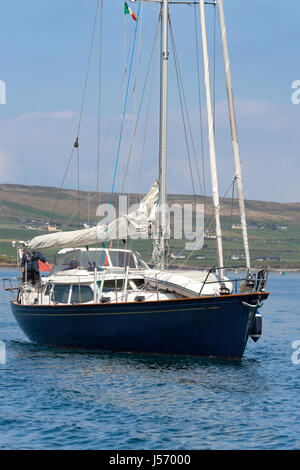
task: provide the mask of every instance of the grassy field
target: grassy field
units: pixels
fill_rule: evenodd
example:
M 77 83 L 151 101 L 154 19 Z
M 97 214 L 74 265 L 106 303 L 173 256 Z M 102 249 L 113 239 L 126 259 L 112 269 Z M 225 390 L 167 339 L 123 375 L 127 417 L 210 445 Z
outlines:
M 56 188 L 38 187 L 14 185 L 0 185 L 0 263 L 12 262 L 16 257 L 16 252 L 12 245 L 13 240 L 27 240 L 47 232 L 28 230 L 29 221 L 33 220 L 40 224 L 51 222 L 61 225 L 63 230 L 75 230 L 78 226 L 83 227 L 83 222 L 97 222 L 96 213 L 98 198 L 97 193 L 79 192 L 68 190 L 60 191 Z M 282 204 L 257 201 L 246 201 L 247 217 L 249 228 L 249 237 L 252 262 L 253 266 L 262 266 L 269 265 L 274 268 L 296 269 L 300 268 L 300 203 Z M 232 200 L 226 199 L 222 201 L 221 217 L 223 229 L 224 253 L 225 264 L 229 266 L 243 265 L 243 261 L 235 261 L 230 258 L 234 255 L 243 255 L 242 230 L 232 228 L 232 224 L 239 224 L 238 209 L 236 202 L 232 207 Z M 170 252 L 186 256 L 187 260 L 172 260 L 172 264 L 180 264 L 185 261 L 187 266 L 211 266 L 217 264 L 216 255 L 216 240 L 205 240 L 204 248 L 200 252 L 192 253 L 184 251 L 185 240 L 171 240 L 170 239 Z M 211 200 L 199 197 L 195 200 L 192 196 L 180 195 L 169 195 L 170 203 L 184 204 L 193 202 L 206 203 L 205 209 L 206 225 L 208 225 L 213 215 Z M 146 261 L 151 261 L 152 241 L 133 241 L 131 246 L 141 253 Z M 141 195 L 130 195 L 130 202 L 135 203 L 141 200 Z M 101 196 L 101 202 L 109 202 L 110 195 L 104 192 Z M 45 253 L 49 260 L 53 260 L 54 252 Z M 116 193 L 113 202 L 118 207 L 118 195 Z M 203 260 L 194 259 L 196 255 L 205 256 Z M 78 195 L 79 197 L 79 215 L 78 212 Z M 259 261 L 262 257 L 267 259 Z

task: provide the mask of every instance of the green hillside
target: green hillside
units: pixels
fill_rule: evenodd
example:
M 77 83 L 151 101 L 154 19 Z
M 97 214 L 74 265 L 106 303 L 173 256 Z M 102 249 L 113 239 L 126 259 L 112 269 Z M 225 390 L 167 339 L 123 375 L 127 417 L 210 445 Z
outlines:
M 0 263 L 12 262 L 16 256 L 15 250 L 12 246 L 12 240 L 27 240 L 47 232 L 44 225 L 50 222 L 63 230 L 74 230 L 79 227 L 83 229 L 83 223 L 97 223 L 96 210 L 99 199 L 97 193 L 79 192 L 48 187 L 11 185 L 0 185 Z M 274 268 L 300 268 L 300 203 L 283 204 L 258 201 L 246 201 L 247 218 L 249 229 L 251 256 L 255 266 L 269 265 Z M 242 257 L 243 252 L 242 235 L 239 226 L 239 214 L 236 200 L 233 205 L 231 199 L 224 199 L 222 203 L 222 221 L 224 242 L 225 262 L 227 266 L 244 264 Z M 175 264 L 186 262 L 187 266 L 210 266 L 216 264 L 216 241 L 212 239 L 206 239 L 204 248 L 199 252 L 195 253 L 185 252 L 181 253 L 189 260 L 179 260 L 174 258 L 170 261 Z M 212 203 L 209 198 L 196 197 L 185 195 L 169 195 L 169 203 L 176 203 L 181 205 L 189 203 L 205 203 L 205 221 L 207 227 L 210 223 L 213 215 Z M 150 261 L 152 248 L 151 241 L 136 241 L 131 244 L 141 252 L 146 260 Z M 170 252 L 174 255 L 179 255 L 184 248 L 185 241 L 170 239 Z M 143 196 L 135 194 L 130 196 L 130 204 L 139 202 Z M 109 202 L 110 194 L 104 192 L 100 198 L 102 203 Z M 118 193 L 113 198 L 114 205 L 118 207 Z M 206 258 L 200 260 L 195 258 L 198 255 Z M 48 253 L 48 257 L 52 257 L 54 253 Z M 214 229 L 213 224 L 209 228 Z

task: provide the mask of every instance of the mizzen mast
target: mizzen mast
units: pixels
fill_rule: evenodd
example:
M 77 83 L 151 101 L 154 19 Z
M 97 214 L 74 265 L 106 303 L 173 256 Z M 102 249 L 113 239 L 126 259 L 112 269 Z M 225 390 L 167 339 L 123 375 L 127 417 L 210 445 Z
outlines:
M 161 6 L 161 66 L 160 89 L 160 121 L 159 144 L 159 182 L 160 186 L 159 207 L 159 225 L 160 247 L 160 269 L 165 269 L 166 238 L 168 229 L 167 212 L 167 148 L 168 144 L 167 140 L 168 136 L 168 61 L 169 57 L 168 42 L 168 29 L 169 7 L 169 0 L 163 0 Z
M 208 49 L 206 25 L 205 8 L 205 0 L 199 0 L 202 41 L 204 69 L 204 76 L 206 96 L 209 144 L 210 160 L 211 171 L 212 195 L 213 200 L 216 229 L 218 256 L 219 266 L 223 268 L 224 266 L 222 234 L 220 218 L 220 204 L 218 180 L 217 169 L 215 143 L 214 126 L 214 122 L 212 105 L 211 92 Z M 223 278 L 223 269 L 221 270 L 221 275 Z
M 237 187 L 239 203 L 244 246 L 247 268 L 250 269 L 250 257 L 248 237 L 246 215 L 245 207 L 241 165 L 239 149 L 238 137 L 236 119 L 231 76 L 230 63 L 227 38 L 223 2 L 223 0 L 218 1 L 220 24 L 223 51 L 225 71 L 228 101 L 231 129 L 233 150 L 235 167 L 235 176 L 237 183 Z

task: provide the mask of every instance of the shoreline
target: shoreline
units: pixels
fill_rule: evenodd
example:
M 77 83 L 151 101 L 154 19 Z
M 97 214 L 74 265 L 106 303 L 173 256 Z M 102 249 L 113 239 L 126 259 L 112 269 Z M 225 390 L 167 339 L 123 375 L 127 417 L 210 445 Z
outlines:
M 277 273 L 275 272 L 279 273 L 282 271 L 293 273 L 294 271 L 295 273 L 300 272 L 300 267 L 292 268 L 284 267 L 280 267 L 282 268 L 270 268 L 270 272 Z M 0 269 L 2 268 L 6 268 L 17 269 L 17 264 L 9 263 L 0 263 Z M 264 267 L 258 267 L 254 266 L 253 268 L 252 266 L 252 270 L 257 271 L 261 270 Z M 190 270 L 195 270 L 200 268 L 190 267 L 192 266 L 186 266 L 185 269 Z M 173 268 L 177 269 L 180 267 L 174 265 L 173 264 Z M 239 271 L 247 269 L 238 268 Z M 229 268 L 232 270 L 236 269 L 235 267 L 231 267 L 233 268 Z M 203 267 L 204 269 L 208 269 L 210 267 Z

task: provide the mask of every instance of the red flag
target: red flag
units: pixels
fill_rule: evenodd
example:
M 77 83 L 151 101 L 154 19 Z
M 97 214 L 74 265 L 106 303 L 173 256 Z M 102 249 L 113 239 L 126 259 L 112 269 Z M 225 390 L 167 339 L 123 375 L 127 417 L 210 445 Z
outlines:
M 48 268 L 48 266 L 46 264 L 39 260 L 39 268 L 40 272 L 50 272 L 53 267 L 53 265 L 50 265 L 51 268 Z

